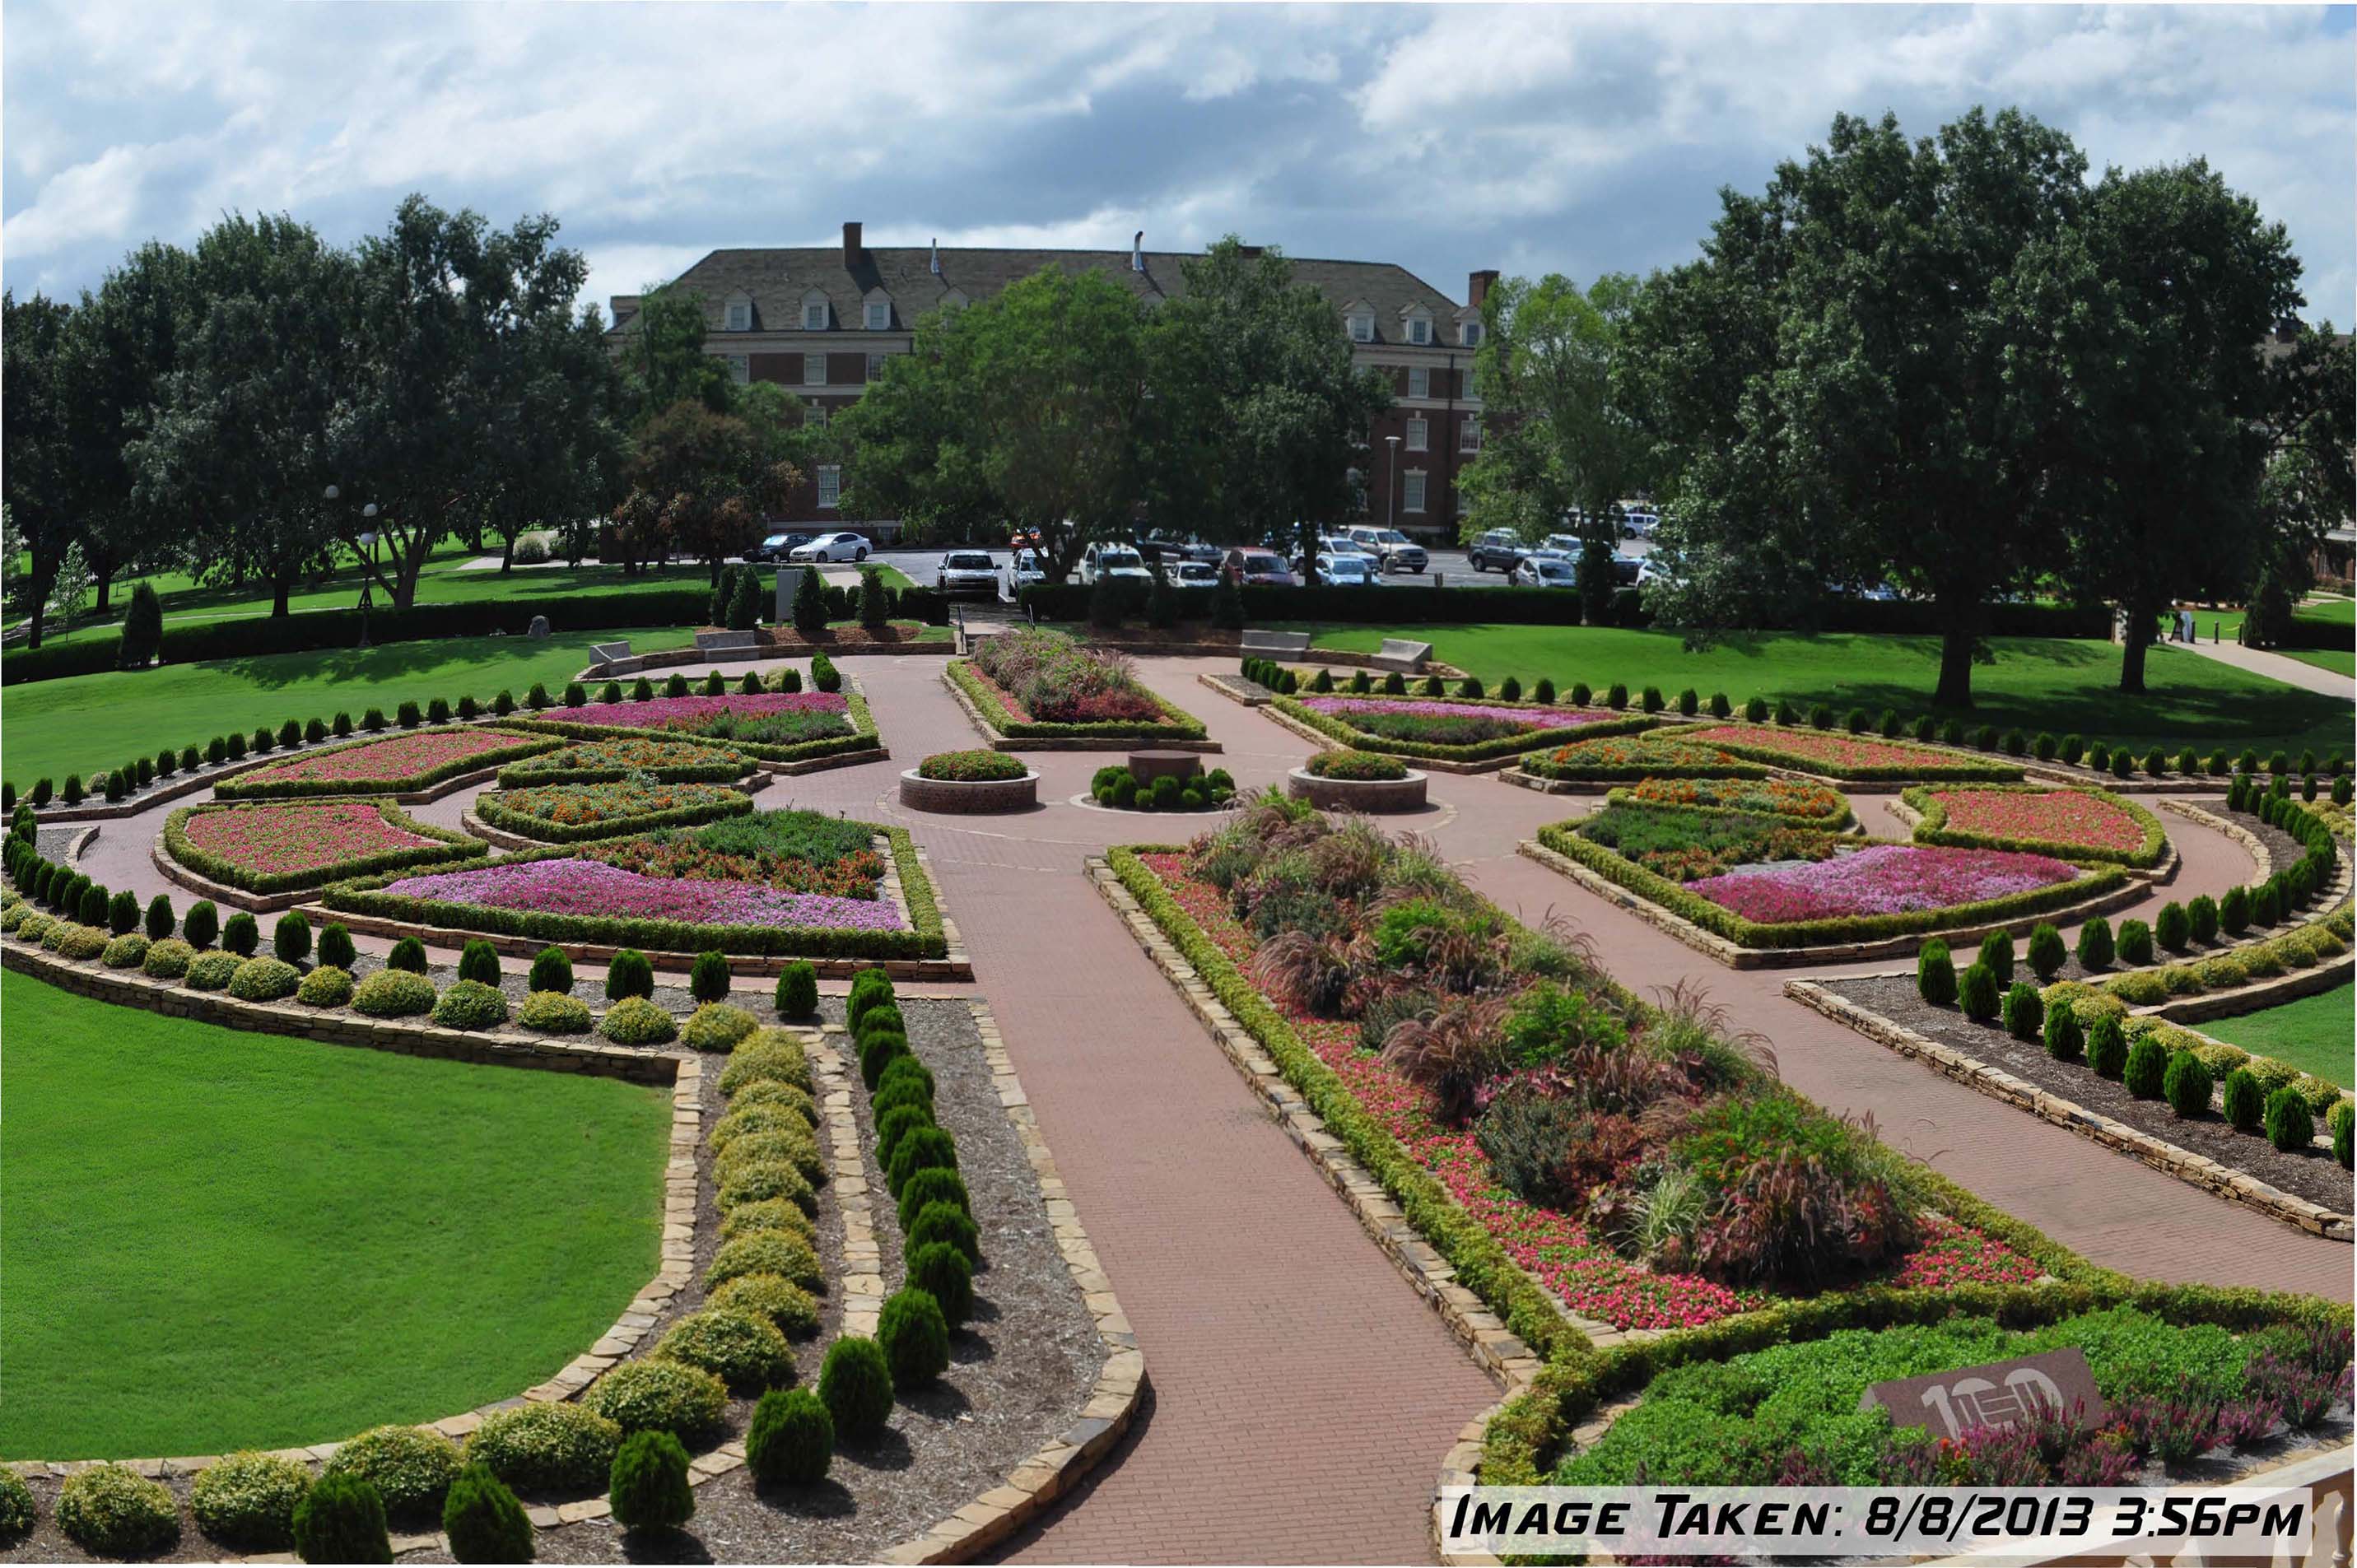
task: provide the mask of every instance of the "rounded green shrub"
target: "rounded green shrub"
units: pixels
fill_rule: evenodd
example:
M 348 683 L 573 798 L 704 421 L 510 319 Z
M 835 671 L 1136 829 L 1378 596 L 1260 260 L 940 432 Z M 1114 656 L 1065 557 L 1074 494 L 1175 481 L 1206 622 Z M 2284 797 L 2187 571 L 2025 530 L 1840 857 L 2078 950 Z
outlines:
M 721 1001 L 705 1001 L 695 1010 L 681 1031 L 681 1038 L 689 1047 L 703 1052 L 730 1051 L 759 1026 L 752 1013 Z
M 494 985 L 468 979 L 456 981 L 437 1000 L 432 1011 L 433 1021 L 440 1026 L 462 1030 L 487 1029 L 505 1024 L 510 1014 L 504 994 Z
M 291 910 L 281 917 L 274 928 L 273 949 L 277 958 L 290 964 L 300 964 L 310 956 L 313 936 L 307 918 L 299 910 Z
M 894 1060 L 909 1054 L 905 1036 L 896 1030 L 877 1028 L 863 1033 L 860 1036 L 857 1049 L 862 1082 L 871 1091 L 879 1085 L 882 1072 Z
M 608 1002 L 619 1002 L 628 998 L 650 998 L 653 988 L 653 972 L 651 963 L 641 951 L 632 949 L 623 949 L 617 952 L 609 964 L 605 992 Z
M 325 1464 L 323 1474 L 355 1476 L 369 1482 L 382 1498 L 388 1515 L 395 1519 L 427 1517 L 437 1511 L 461 1465 L 457 1445 L 440 1433 L 425 1427 L 386 1425 L 371 1429 L 340 1444 Z
M 322 1476 L 296 1508 L 293 1531 L 296 1552 L 307 1563 L 389 1563 L 393 1561 L 384 1504 L 376 1487 L 360 1476 L 332 1471 Z
M 756 1405 L 746 1436 L 746 1462 L 759 1482 L 770 1485 L 810 1486 L 824 1478 L 831 1465 L 834 1433 L 833 1418 L 824 1402 L 810 1390 L 791 1389 L 766 1392 Z
M 353 1010 L 370 1016 L 402 1017 L 426 1015 L 433 1010 L 436 998 L 434 985 L 422 974 L 401 969 L 388 968 L 371 973 L 359 983 L 350 1004 Z
M 790 1158 L 772 1157 L 733 1164 L 727 1173 L 717 1180 L 716 1205 L 725 1212 L 748 1204 L 780 1200 L 814 1208 L 815 1197 L 810 1180 Z
M 1957 978 L 1948 944 L 1941 939 L 1932 938 L 1923 942 L 1919 950 L 1917 981 L 1919 993 L 1924 1002 L 1933 1006 L 1944 1007 L 1956 1002 Z
M 2002 1002 L 2003 1024 L 2011 1037 L 2027 1042 L 2040 1039 L 2044 1023 L 2042 996 L 2037 987 L 2026 982 L 2016 981 L 2005 993 Z
M 884 1432 L 893 1406 L 894 1391 L 891 1369 L 881 1346 L 874 1339 L 857 1336 L 843 1336 L 830 1345 L 823 1363 L 818 1391 L 842 1440 L 856 1443 L 870 1442 Z
M 2264 1109 L 2264 1129 L 2268 1139 L 2278 1150 L 2288 1153 L 2301 1152 L 2309 1147 L 2314 1136 L 2313 1116 L 2308 1104 L 2293 1087 L 2275 1090 L 2268 1097 Z
M 787 966 L 780 975 L 776 985 L 775 1006 L 780 1016 L 800 1018 L 813 1016 L 818 1012 L 819 994 L 814 966 L 807 961 L 798 961 Z
M 816 1147 L 810 1124 L 795 1107 L 763 1102 L 733 1109 L 714 1124 L 706 1140 L 717 1154 L 726 1154 L 736 1141 L 752 1134 L 772 1133 L 783 1134 L 810 1149 Z M 823 1177 L 823 1164 L 813 1164 L 798 1154 L 793 1156 L 815 1183 Z
M 2050 1056 L 2055 1060 L 2066 1062 L 2078 1060 L 2084 1048 L 2084 1036 L 2075 1014 L 2070 1006 L 2063 1005 L 2048 1008 L 2043 1026 L 2043 1043 Z
M 807 1055 L 802 1045 L 788 1030 L 771 1028 L 758 1031 L 733 1049 L 720 1075 L 719 1086 L 724 1095 L 732 1095 L 754 1081 L 775 1080 L 808 1093 L 813 1085 Z
M 2222 1111 L 2225 1119 L 2239 1131 L 2252 1133 L 2260 1131 L 2264 1121 L 2266 1092 L 2256 1077 L 2246 1067 L 2237 1066 L 2226 1074 L 2221 1092 Z
M 322 965 L 304 976 L 296 990 L 296 1000 L 305 1005 L 320 1008 L 343 1006 L 350 1004 L 355 993 L 355 983 L 350 973 L 344 969 Z
M 551 946 L 543 950 L 534 959 L 529 972 L 528 989 L 530 993 L 549 993 L 570 995 L 575 982 L 571 961 L 560 949 Z
M 727 1390 L 720 1379 L 709 1372 L 676 1361 L 650 1358 L 624 1362 L 608 1369 L 580 1398 L 584 1407 L 617 1423 L 625 1434 L 661 1430 L 688 1443 L 699 1443 L 719 1431 L 727 1404 Z
M 705 950 L 699 953 L 691 966 L 689 987 L 691 994 L 700 1004 L 724 1002 L 730 993 L 731 976 L 726 957 L 717 950 Z
M 644 1430 L 627 1437 L 618 1451 L 609 1476 L 609 1503 L 613 1518 L 627 1530 L 673 1530 L 685 1523 L 694 1513 L 694 1499 L 689 1477 L 689 1455 L 678 1438 L 668 1430 Z
M 888 1188 L 896 1198 L 909 1176 L 919 1170 L 936 1167 L 957 1168 L 954 1141 L 949 1133 L 938 1127 L 926 1127 L 911 1132 L 900 1140 L 886 1170 Z
M 2100 971 L 2110 967 L 2115 961 L 2115 951 L 2113 931 L 2107 919 L 2098 917 L 2086 920 L 2081 927 L 2076 947 L 2077 956 L 2083 967 L 2091 971 Z
M 221 991 L 229 985 L 242 961 L 234 954 L 223 951 L 211 951 L 201 954 L 189 963 L 182 981 L 188 989 L 203 992 Z
M 133 932 L 116 936 L 107 942 L 101 955 L 102 961 L 110 968 L 136 968 L 144 963 L 150 943 L 145 936 Z
M 2206 944 L 2215 940 L 2220 926 L 2218 904 L 2211 896 L 2204 894 L 2194 897 L 2186 905 L 2187 934 L 2191 942 Z
M 356 946 L 347 928 L 341 922 L 329 922 L 319 930 L 317 940 L 317 961 L 320 964 L 348 971 L 353 968 L 357 958 Z
M 949 1366 L 948 1325 L 939 1304 L 928 1292 L 909 1284 L 888 1298 L 879 1316 L 877 1340 L 883 1349 L 896 1394 L 904 1394 L 932 1384 Z
M 924 1292 L 936 1302 L 944 1319 L 951 1327 L 962 1326 L 970 1317 L 974 1303 L 971 1262 L 960 1249 L 948 1241 L 932 1241 L 912 1251 L 907 1260 L 908 1284 Z
M 806 1208 L 788 1197 L 749 1200 L 722 1208 L 721 1240 L 725 1241 L 760 1231 L 776 1230 L 793 1235 L 815 1248 L 817 1238 L 815 1220 Z
M 2157 915 L 2153 929 L 2154 936 L 2161 947 L 2173 952 L 2182 951 L 2189 946 L 2191 935 L 2190 916 L 2185 907 L 2174 901 L 2165 903 Z
M 187 941 L 167 938 L 151 944 L 141 964 L 143 972 L 152 978 L 178 979 L 184 976 L 196 956 L 196 951 Z
M 2333 1105 L 2328 1116 L 2328 1122 L 2334 1159 L 2346 1170 L 2352 1168 L 2352 1153 L 2357 1153 L 2357 1107 L 2346 1100 Z
M 914 1174 L 899 1195 L 898 1216 L 904 1234 L 909 1231 L 926 1208 L 936 1203 L 945 1204 L 963 1216 L 971 1212 L 968 1194 L 961 1175 L 955 1170 L 937 1167 Z
M 125 1558 L 150 1556 L 175 1544 L 180 1537 L 179 1514 L 171 1492 L 160 1483 L 142 1477 L 125 1466 L 110 1464 L 91 1467 L 67 1477 L 60 1487 L 55 1509 L 56 1523 L 68 1539 L 95 1557 Z
M 251 957 L 259 947 L 259 928 L 253 915 L 240 910 L 231 915 L 222 926 L 221 943 L 225 950 L 241 957 Z
M 588 1034 L 593 1026 L 592 1015 L 587 1004 L 565 992 L 535 990 L 529 994 L 517 1013 L 517 1021 L 522 1027 L 544 1034 L 569 1036 Z
M 527 1402 L 491 1412 L 467 1439 L 462 1455 L 468 1463 L 483 1465 L 510 1486 L 538 1492 L 584 1492 L 604 1484 L 623 1434 L 619 1423 L 579 1402 Z
M 709 1294 L 709 1304 L 714 1309 L 750 1315 L 769 1324 L 788 1338 L 806 1338 L 816 1335 L 821 1322 L 820 1303 L 813 1293 L 777 1274 L 745 1274 L 729 1279 Z M 790 1365 L 787 1375 L 778 1381 L 791 1381 Z
M 23 1478 L 12 1468 L 0 1466 L 0 1550 L 15 1545 L 30 1533 L 38 1520 L 36 1503 L 31 1490 Z
M 534 1529 L 513 1492 L 485 1466 L 466 1465 L 449 1489 L 443 1511 L 443 1528 L 455 1560 L 461 1563 L 516 1563 L 531 1562 L 534 1555 Z
M 2034 928 L 2027 944 L 2026 958 L 2032 972 L 2041 983 L 2050 982 L 2065 964 L 2068 957 L 2068 950 L 2057 928 L 2050 923 L 2041 922 Z
M 744 1085 L 728 1100 L 732 1109 L 752 1109 L 758 1107 L 774 1107 L 792 1111 L 814 1127 L 822 1119 L 822 1115 L 810 1093 L 778 1079 L 761 1079 Z
M 2106 1013 L 2097 1018 L 2089 1030 L 2086 1047 L 2089 1065 L 2100 1076 L 2116 1080 L 2123 1077 L 2129 1052 L 2124 1026 L 2119 1016 Z
M 2162 1097 L 2169 1054 L 2161 1042 L 2148 1034 L 2136 1039 L 2128 1051 L 2122 1081 L 2133 1097 L 2143 1100 L 2156 1100 Z
M 1958 1003 L 1965 1015 L 1976 1022 L 1985 1024 L 1995 1020 L 1999 1014 L 2001 993 L 1998 977 L 1986 962 L 1977 961 L 1964 970 L 1958 983 Z
M 774 1274 L 814 1294 L 824 1294 L 824 1270 L 814 1250 L 799 1237 L 780 1230 L 768 1230 L 742 1236 L 719 1246 L 703 1278 L 707 1292 L 737 1276 L 759 1273 Z
M 2163 1094 L 2178 1116 L 2190 1119 L 2203 1115 L 2209 1109 L 2213 1085 L 2210 1069 L 2190 1050 L 2178 1050 L 2170 1056 L 2163 1079 Z
M 905 1230 L 905 1245 L 911 1253 L 937 1242 L 952 1245 L 973 1263 L 981 1262 L 977 1227 L 966 1209 L 946 1201 L 935 1201 L 925 1206 Z
M 2130 918 L 2122 920 L 2118 930 L 2117 950 L 2119 961 L 2131 967 L 2140 967 L 2151 964 L 2154 959 L 2154 945 L 2151 929 L 2142 920 Z
M 626 996 L 610 1006 L 598 1023 L 597 1033 L 616 1045 L 647 1047 L 669 1043 L 678 1036 L 677 1026 L 670 1014 L 641 994 Z
M 749 1392 L 791 1383 L 795 1374 L 791 1350 L 782 1333 L 764 1316 L 724 1307 L 709 1307 L 679 1319 L 661 1339 L 651 1355 L 704 1369 L 722 1379 L 733 1391 Z
M 2016 953 L 2011 934 L 2002 930 L 1989 932 L 1981 942 L 1976 961 L 1989 968 L 2002 987 L 2013 982 L 2016 959 Z
M 934 1081 L 931 1069 L 914 1056 L 906 1056 L 888 1063 L 879 1077 L 876 1092 L 879 1095 L 899 1084 L 908 1084 L 920 1090 L 924 1103 L 930 1106 L 933 1103 Z
M 398 940 L 389 952 L 385 961 L 387 969 L 423 975 L 428 972 L 427 957 L 423 940 L 412 935 Z
M 2249 928 L 2252 922 L 2251 897 L 2248 888 L 2239 885 L 2229 889 L 2219 900 L 2220 928 L 2230 935 L 2240 935 Z
M 903 1135 L 920 1128 L 935 1125 L 932 1115 L 929 1108 L 904 1103 L 877 1113 L 876 1124 L 876 1156 L 879 1165 L 888 1167 L 893 1153 Z
M 500 960 L 496 950 L 488 940 L 479 938 L 469 940 L 463 948 L 457 968 L 457 980 L 497 987 L 501 977 Z
M 278 1455 L 248 1451 L 227 1455 L 199 1473 L 188 1493 L 190 1512 L 202 1532 L 215 1541 L 248 1551 L 281 1551 L 294 1543 L 294 1514 L 314 1483 L 309 1466 Z

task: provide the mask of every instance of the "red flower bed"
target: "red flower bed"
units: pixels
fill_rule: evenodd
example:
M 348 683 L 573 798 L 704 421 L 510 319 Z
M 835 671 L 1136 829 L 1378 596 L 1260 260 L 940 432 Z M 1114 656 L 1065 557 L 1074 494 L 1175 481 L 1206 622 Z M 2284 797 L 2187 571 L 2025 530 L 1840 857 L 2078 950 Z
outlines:
M 443 848 L 447 842 L 400 828 L 386 821 L 379 801 L 324 800 L 242 804 L 192 812 L 183 829 L 188 840 L 204 853 L 240 869 L 274 876 L 322 870 L 402 850 Z
M 1950 768 L 1961 760 L 1953 754 L 1878 739 L 1813 730 L 1774 729 L 1738 725 L 1722 725 L 1684 732 L 1679 738 L 1697 745 L 1738 746 L 1794 758 L 1805 768 L 1809 763 L 1829 764 L 1838 768 L 1878 770 Z
M 1312 1052 L 1348 1086 L 1360 1103 L 1496 1238 L 1516 1262 L 1556 1294 L 1571 1311 L 1620 1327 L 1664 1328 L 1699 1325 L 1775 1300 L 1765 1292 L 1732 1289 L 1698 1275 L 1656 1272 L 1589 1240 L 1584 1224 L 1572 1215 L 1525 1201 L 1497 1181 L 1471 1128 L 1448 1128 L 1435 1116 L 1431 1095 L 1360 1046 L 1356 1025 L 1318 1017 L 1271 1000 Z M 2037 1265 L 1989 1238 L 1937 1217 L 1923 1219 L 1924 1242 L 1903 1259 L 1893 1283 L 1921 1284 L 2028 1281 L 2037 1276 Z M 1240 967 L 1250 965 L 1256 948 L 1252 933 L 1234 918 L 1221 890 L 1189 876 L 1184 854 L 1156 854 L 1140 856 L 1191 918 Z
M 468 758 L 509 751 L 533 741 L 534 737 L 496 729 L 438 727 L 330 749 L 256 769 L 233 782 L 242 789 L 292 783 L 401 784 L 428 772 Z
M 2136 817 L 2116 802 L 2086 791 L 2061 789 L 2047 791 L 1957 789 L 1933 791 L 1931 798 L 1945 809 L 1948 830 L 2019 842 L 2072 845 L 2123 853 L 2136 852 L 2145 843 L 2146 829 Z

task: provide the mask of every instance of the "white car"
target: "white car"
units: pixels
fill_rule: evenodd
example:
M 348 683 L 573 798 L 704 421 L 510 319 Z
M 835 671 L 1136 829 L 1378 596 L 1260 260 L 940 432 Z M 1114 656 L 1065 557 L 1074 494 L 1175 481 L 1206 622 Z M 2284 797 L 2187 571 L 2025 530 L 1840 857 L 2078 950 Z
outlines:
M 869 553 L 869 543 L 864 536 L 850 532 L 839 532 L 821 535 L 810 542 L 792 550 L 789 557 L 791 562 L 865 562 Z
M 960 551 L 944 553 L 937 566 L 936 587 L 942 594 L 996 594 L 999 580 L 996 564 L 988 553 L 978 551 Z
M 1042 558 L 1038 552 L 1028 549 L 1014 551 L 1005 576 L 1002 596 L 1011 602 L 1018 598 L 1023 587 L 1044 582 L 1046 578 Z
M 1211 562 L 1189 559 L 1178 562 L 1170 570 L 1170 580 L 1175 587 L 1212 587 L 1218 584 L 1218 567 Z
M 1317 575 L 1319 582 L 1340 585 L 1373 585 L 1377 584 L 1380 571 L 1379 564 L 1365 555 L 1322 553 L 1316 558 Z
M 1526 556 L 1511 570 L 1508 580 L 1514 585 L 1567 588 L 1577 587 L 1577 569 L 1572 562 L 1557 554 L 1542 553 Z
M 1100 577 L 1133 578 L 1144 583 L 1152 580 L 1138 552 L 1130 546 L 1116 544 L 1090 545 L 1081 564 L 1080 579 L 1083 584 L 1094 584 Z

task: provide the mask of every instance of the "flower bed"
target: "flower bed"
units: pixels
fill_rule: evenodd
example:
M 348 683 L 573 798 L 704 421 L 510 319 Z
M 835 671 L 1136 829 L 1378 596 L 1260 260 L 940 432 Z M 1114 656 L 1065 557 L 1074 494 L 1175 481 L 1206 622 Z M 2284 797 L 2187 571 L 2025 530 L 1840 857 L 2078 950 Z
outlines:
M 465 872 L 400 878 L 362 878 L 333 885 L 323 896 L 328 908 L 411 922 L 542 940 L 657 950 L 830 957 L 937 958 L 947 954 L 945 936 L 931 886 L 906 830 L 798 811 L 777 811 L 510 856 Z M 886 861 L 873 843 L 885 838 L 906 905 L 906 915 L 883 892 Z
M 1010 708 L 1027 720 L 1046 724 L 1159 723 L 1163 704 L 1136 681 L 1126 660 L 1116 652 L 1083 646 L 1064 634 L 1038 628 L 1020 628 L 985 640 L 975 648 L 973 667 L 993 685 Z
M 1476 762 L 1512 757 L 1538 746 L 1581 737 L 1652 729 L 1659 722 L 1654 716 L 1496 700 L 1387 696 L 1373 694 L 1274 697 L 1271 705 L 1312 729 L 1357 749 L 1438 761 Z
M 411 792 L 472 770 L 547 751 L 554 743 L 545 738 L 508 729 L 468 727 L 436 727 L 328 747 L 224 779 L 213 786 L 216 799 L 230 800 Z
M 665 784 L 641 775 L 617 782 L 551 784 L 482 794 L 474 802 L 475 814 L 489 827 L 545 843 L 566 843 L 705 822 L 752 812 L 753 798 L 727 785 L 706 783 Z
M 163 846 L 172 858 L 203 877 L 258 895 L 320 886 L 337 879 L 424 865 L 477 858 L 488 852 L 481 843 L 460 833 L 416 822 L 389 801 L 334 798 L 210 804 L 178 809 L 167 817 Z
M 579 740 L 643 738 L 650 731 L 722 743 L 737 754 L 772 762 L 795 762 L 877 749 L 877 733 L 866 700 L 857 693 L 761 692 L 648 698 L 563 710 L 564 716 L 543 716 L 527 722 L 527 727 Z
M 2147 868 L 2158 865 L 2167 851 L 2167 836 L 2157 816 L 2138 804 L 2106 791 L 2089 789 L 2046 789 L 2032 786 L 1964 786 L 1937 789 L 1920 786 L 1904 790 L 1902 800 L 1921 815 L 1912 835 L 1918 843 L 2025 851 L 2083 860 L 2103 860 Z
M 1760 780 L 1717 779 L 1700 779 L 1649 778 L 1631 787 L 1609 790 L 1608 803 L 1666 807 L 1698 812 L 1726 812 L 1770 816 L 1828 831 L 1844 828 L 1852 822 L 1848 800 L 1837 790 L 1824 785 L 1778 779 Z
M 1040 718 L 990 676 L 974 660 L 952 660 L 946 666 L 946 676 L 974 707 L 985 727 L 1002 739 L 1035 739 L 1200 741 L 1205 735 L 1201 721 L 1139 687 L 1135 691 L 1153 706 L 1148 716 L 1059 720 Z M 985 640 L 984 651 L 1006 637 Z M 1014 636 L 1058 636 L 1051 633 L 1018 633 Z M 1078 711 L 1066 703 L 1059 711 Z
M 1523 772 L 1541 779 L 1595 782 L 1670 779 L 1765 779 L 1770 771 L 1762 764 L 1742 760 L 1721 747 L 1696 745 L 1685 738 L 1691 730 L 1664 728 L 1627 735 L 1581 739 L 1548 751 L 1524 754 L 1516 764 Z
M 662 783 L 726 783 L 742 778 L 755 769 L 755 758 L 734 747 L 693 741 L 634 736 L 575 742 L 501 768 L 496 780 L 502 790 L 552 784 L 612 782 L 633 774 L 647 774 Z
M 931 781 L 966 782 L 1000 781 L 1020 779 L 1029 771 L 1028 764 L 1009 754 L 988 749 L 974 749 L 933 754 L 924 758 L 916 771 L 921 779 Z
M 1686 1004 L 1669 1014 L 1640 1004 L 1548 939 L 1514 926 L 1411 843 L 1391 843 L 1369 827 L 1294 818 L 1264 800 L 1189 850 L 1113 851 L 1122 879 L 1347 1147 L 1373 1171 L 1453 1266 L 1544 1356 L 1566 1330 L 1534 1293 L 1620 1328 L 1701 1324 L 1769 1304 L 1782 1291 L 1878 1279 L 1903 1285 L 2029 1280 L 2041 1265 L 1990 1231 L 1973 1201 L 1774 1084 L 1707 1010 Z M 1814 1162 L 1812 1214 L 1776 1219 L 1770 1197 L 1785 1161 Z M 1645 1205 L 1664 1218 L 1651 1230 L 1631 1219 Z M 1688 1197 L 1656 1203 L 1665 1182 Z
M 1709 932 L 1746 948 L 1790 948 L 1870 940 L 1910 933 L 2006 922 L 2076 903 L 2120 886 L 2127 874 L 2116 865 L 2082 867 L 2047 857 L 2000 852 L 1869 843 L 1764 819 L 1609 805 L 1591 817 L 1542 827 L 1539 843 Z
M 1407 777 L 1408 770 L 1404 763 L 1393 757 L 1361 751 L 1322 751 L 1309 757 L 1303 769 L 1316 779 L 1360 782 L 1401 780 Z
M 1821 731 L 1722 724 L 1687 731 L 1683 737 L 1697 745 L 1715 746 L 1732 755 L 1809 773 L 1852 781 L 1952 780 L 2019 782 L 2019 766 L 1983 760 L 1962 753 L 1870 737 Z

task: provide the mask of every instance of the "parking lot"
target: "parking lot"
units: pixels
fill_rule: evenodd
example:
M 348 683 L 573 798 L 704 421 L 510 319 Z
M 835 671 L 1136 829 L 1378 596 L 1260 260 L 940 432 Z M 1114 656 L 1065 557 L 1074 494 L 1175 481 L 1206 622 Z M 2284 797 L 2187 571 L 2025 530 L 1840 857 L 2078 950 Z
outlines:
M 1474 572 L 1465 552 L 1459 548 L 1434 549 L 1427 546 L 1430 566 L 1424 575 L 1389 574 L 1379 580 L 1382 586 L 1445 585 L 1450 586 L 1491 587 L 1506 585 L 1507 577 L 1500 572 Z M 894 566 L 920 586 L 934 586 L 936 569 L 943 550 L 980 548 L 974 545 L 918 549 L 894 548 L 879 551 L 870 557 L 871 562 Z M 1618 547 L 1622 554 L 1641 559 L 1651 549 L 1651 542 L 1644 540 L 1623 540 Z M 1003 547 L 987 551 L 1003 573 L 1011 553 Z

